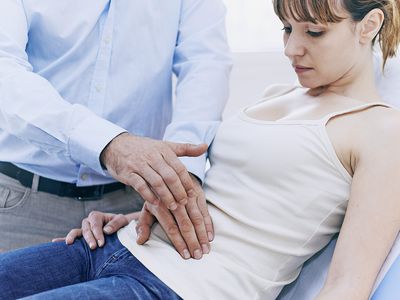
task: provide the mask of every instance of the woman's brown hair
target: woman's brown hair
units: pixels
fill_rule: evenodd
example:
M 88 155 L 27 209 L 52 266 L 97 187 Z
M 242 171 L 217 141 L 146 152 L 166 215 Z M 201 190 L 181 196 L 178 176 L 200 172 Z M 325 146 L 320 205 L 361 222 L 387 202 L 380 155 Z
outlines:
M 349 13 L 354 22 L 361 21 L 372 9 L 379 9 L 383 12 L 385 17 L 384 22 L 378 34 L 373 43 L 378 39 L 383 55 L 383 68 L 388 58 L 395 56 L 400 42 L 400 0 L 273 0 L 274 8 L 275 12 L 282 21 L 289 17 L 289 16 L 300 22 L 304 22 L 321 23 L 325 24 L 329 22 L 337 23 L 344 19 L 340 16 L 337 8 L 341 6 Z

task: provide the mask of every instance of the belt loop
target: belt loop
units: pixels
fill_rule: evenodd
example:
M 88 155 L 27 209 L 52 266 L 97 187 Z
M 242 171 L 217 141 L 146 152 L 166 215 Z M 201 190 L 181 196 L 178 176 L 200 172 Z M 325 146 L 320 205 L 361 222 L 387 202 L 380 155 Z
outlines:
M 37 192 L 38 190 L 39 183 L 40 177 L 39 175 L 35 174 L 33 176 L 31 189 L 32 189 L 33 192 Z

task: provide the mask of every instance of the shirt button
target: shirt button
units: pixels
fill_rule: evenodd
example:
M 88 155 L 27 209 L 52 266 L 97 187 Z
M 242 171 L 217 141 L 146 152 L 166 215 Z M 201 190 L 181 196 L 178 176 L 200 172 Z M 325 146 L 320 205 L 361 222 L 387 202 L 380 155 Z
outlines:
M 109 45 L 111 41 L 110 37 L 105 37 L 104 39 L 104 43 L 107 45 Z
M 95 90 L 99 93 L 103 92 L 102 91 L 102 86 L 100 84 L 96 84 L 95 86 Z
M 83 174 L 80 176 L 81 180 L 86 181 L 89 177 L 89 175 L 87 174 Z

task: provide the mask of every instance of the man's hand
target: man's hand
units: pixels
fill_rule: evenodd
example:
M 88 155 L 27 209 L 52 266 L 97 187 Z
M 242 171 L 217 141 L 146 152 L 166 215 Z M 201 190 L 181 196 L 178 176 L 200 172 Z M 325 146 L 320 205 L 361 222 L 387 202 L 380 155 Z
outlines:
M 64 241 L 69 245 L 74 243 L 75 240 L 83 236 L 89 247 L 93 250 L 98 247 L 102 247 L 105 243 L 104 234 L 110 235 L 114 233 L 123 227 L 129 224 L 129 222 L 135 219 L 138 219 L 140 212 L 137 212 L 125 215 L 119 214 L 105 213 L 94 211 L 92 211 L 87 218 L 83 219 L 81 228 L 73 229 L 68 233 L 66 237 L 60 238 L 56 238 L 52 240 L 53 242 Z
M 158 141 L 142 137 L 134 136 L 127 133 L 123 133 L 112 140 L 103 151 L 101 155 L 101 160 L 109 172 L 114 178 L 123 183 L 131 186 L 141 195 L 143 199 L 154 205 L 158 205 L 160 201 L 169 209 L 173 210 L 177 208 L 179 204 L 186 205 L 188 198 L 195 196 L 194 187 L 191 179 L 185 167 L 176 156 L 198 156 L 203 154 L 208 149 L 206 144 L 198 145 L 182 144 Z
M 210 250 L 210 241 L 212 241 L 214 236 L 212 221 L 207 208 L 205 196 L 200 184 L 193 176 L 193 182 L 196 193 L 195 197 L 189 197 L 187 206 L 179 205 L 177 209 L 171 212 L 163 204 L 156 206 L 146 202 L 140 215 L 136 228 L 138 236 L 137 241 L 138 244 L 144 244 L 149 238 L 151 231 L 151 227 L 157 219 L 177 251 L 185 259 L 192 257 L 199 260 L 203 254 L 208 254 Z

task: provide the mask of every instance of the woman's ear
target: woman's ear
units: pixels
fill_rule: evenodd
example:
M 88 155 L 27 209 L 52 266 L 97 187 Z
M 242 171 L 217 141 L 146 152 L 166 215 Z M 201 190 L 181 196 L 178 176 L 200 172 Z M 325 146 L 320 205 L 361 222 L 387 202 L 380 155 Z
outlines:
M 380 9 L 373 9 L 367 14 L 359 24 L 360 32 L 360 43 L 364 44 L 371 43 L 375 37 L 376 37 L 380 30 L 383 24 L 385 17 L 383 11 Z

